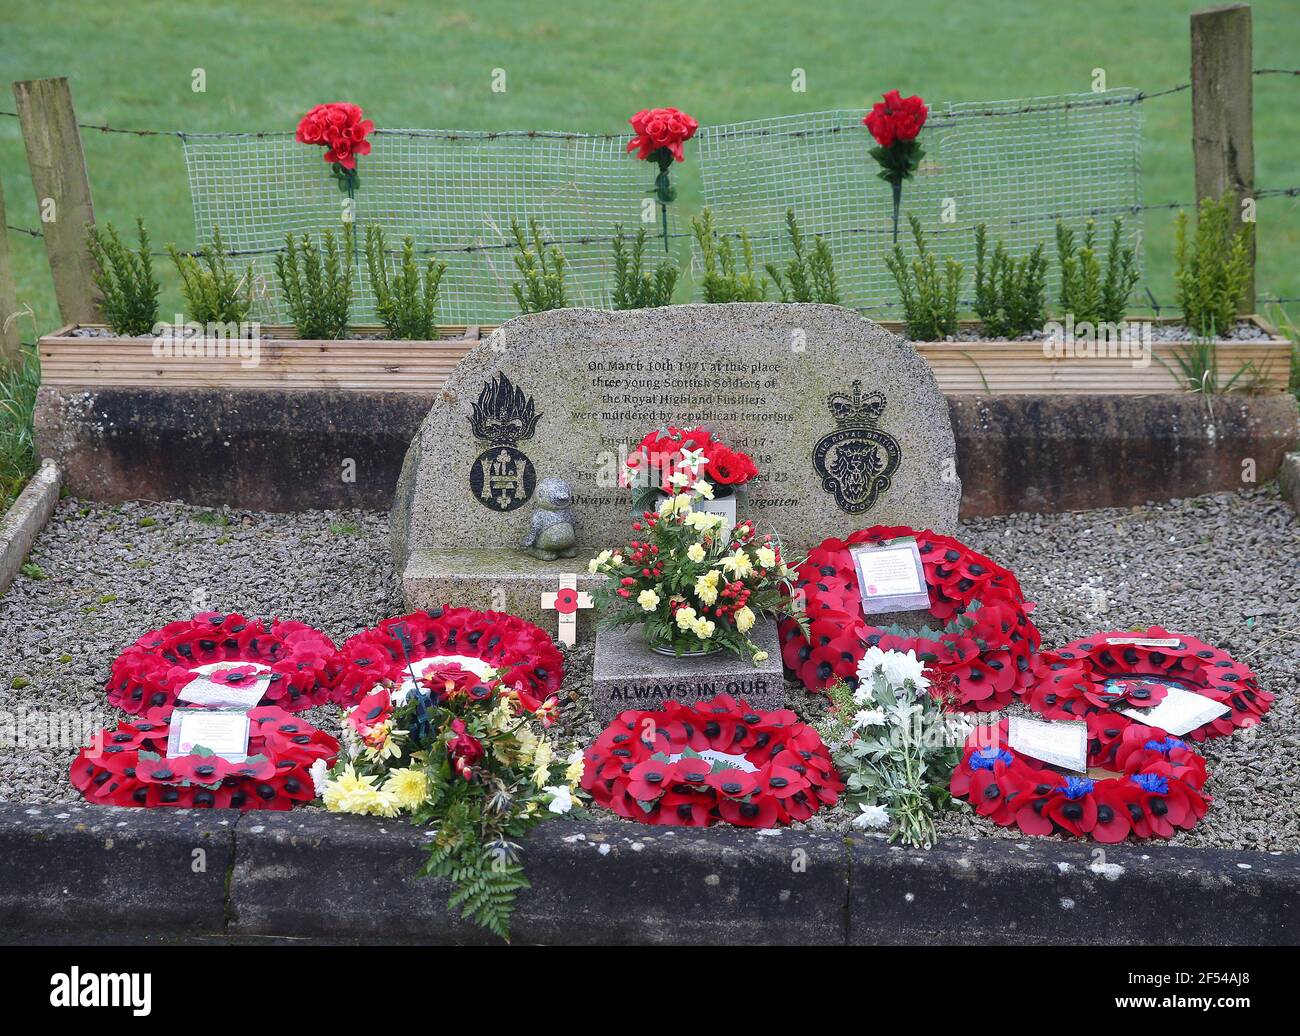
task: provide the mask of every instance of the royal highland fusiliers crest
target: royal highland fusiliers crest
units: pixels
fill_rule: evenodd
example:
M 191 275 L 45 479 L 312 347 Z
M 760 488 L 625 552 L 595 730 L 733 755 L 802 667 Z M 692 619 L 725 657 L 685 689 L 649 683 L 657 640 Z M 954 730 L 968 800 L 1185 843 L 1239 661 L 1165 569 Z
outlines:
M 475 437 L 488 443 L 488 447 L 474 462 L 470 472 L 470 487 L 476 499 L 491 510 L 507 512 L 519 507 L 529 500 L 535 490 L 536 476 L 531 460 L 518 448 L 518 443 L 531 439 L 542 414 L 536 411 L 533 399 L 513 384 L 505 374 L 499 373 L 489 381 L 485 382 L 469 418 Z
M 878 390 L 863 396 L 860 380 L 852 382 L 852 393 L 836 392 L 828 396 L 828 407 L 838 427 L 818 441 L 813 450 L 813 467 L 822 480 L 823 491 L 833 494 L 840 509 L 850 514 L 860 514 L 868 511 L 891 485 L 891 480 L 901 461 L 901 448 L 895 438 L 877 427 L 886 406 L 886 397 Z

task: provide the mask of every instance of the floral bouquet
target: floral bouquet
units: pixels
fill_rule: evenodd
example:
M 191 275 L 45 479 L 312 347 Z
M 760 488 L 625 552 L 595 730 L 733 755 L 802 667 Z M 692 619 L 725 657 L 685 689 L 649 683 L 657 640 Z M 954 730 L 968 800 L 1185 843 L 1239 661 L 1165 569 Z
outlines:
M 828 691 L 835 705 L 819 729 L 841 774 L 845 775 L 847 803 L 859 809 L 852 823 L 859 828 L 886 828 L 893 824 L 890 840 L 928 848 L 936 841 L 935 813 L 958 806 L 949 789 L 950 776 L 962 757 L 962 743 L 972 726 L 969 721 L 948 711 L 949 688 L 937 674 L 933 684 L 913 651 L 901 652 L 869 647 L 859 665 L 856 690 L 841 681 Z
M 328 771 L 322 762 L 312 768 L 317 790 L 329 811 L 388 817 L 407 814 L 414 822 L 436 826 L 430 856 L 420 874 L 452 878 L 455 888 L 448 905 L 506 940 L 516 892 L 526 886 L 517 838 L 548 814 L 565 814 L 575 806 L 584 768 L 580 750 L 561 763 L 545 733 L 558 706 L 553 697 L 530 709 L 530 700 L 509 684 L 507 672 L 491 669 L 484 677 L 451 661 L 430 667 L 401 686 L 386 679 L 345 713 L 343 730 L 346 758 Z
M 670 481 L 670 493 L 657 510 L 647 510 L 631 525 L 638 538 L 621 551 L 604 550 L 590 562 L 589 571 L 609 576 L 609 584 L 595 592 L 603 626 L 642 623 L 649 647 L 661 653 L 678 655 L 711 653 L 724 648 L 760 664 L 768 657 L 748 636 L 761 615 L 802 617 L 797 598 L 790 595 L 794 573 L 782 557 L 780 543 L 770 534 L 758 538 L 751 521 L 742 521 L 726 532 L 724 517 L 693 508 L 695 501 L 712 497 L 712 484 L 698 477 L 689 487 Z
M 692 488 L 703 479 L 708 481 L 714 498 L 734 494 L 758 475 L 757 465 L 749 455 L 729 447 L 700 426 L 688 430 L 667 424 L 649 432 L 630 453 L 621 474 L 621 481 L 634 489 L 634 509 L 645 510 L 659 494 L 671 495 L 674 490 Z

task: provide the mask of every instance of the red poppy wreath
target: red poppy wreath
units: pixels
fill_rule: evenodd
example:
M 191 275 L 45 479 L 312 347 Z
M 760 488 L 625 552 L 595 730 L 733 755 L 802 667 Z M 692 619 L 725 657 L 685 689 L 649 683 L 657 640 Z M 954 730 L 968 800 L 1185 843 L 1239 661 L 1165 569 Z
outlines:
M 651 825 L 706 827 L 722 821 L 738 826 L 761 828 L 807 820 L 823 805 L 834 805 L 844 786 L 817 731 L 799 721 L 792 710 L 757 711 L 742 700 L 722 694 L 694 705 L 670 701 L 657 711 L 625 711 L 585 750 L 582 786 L 596 802 L 621 816 Z
M 1172 691 L 1186 699 L 1186 691 L 1207 699 L 1208 712 L 1219 712 L 1179 736 L 1195 741 L 1230 735 L 1235 729 L 1252 727 L 1270 708 L 1275 696 L 1259 687 L 1255 673 L 1223 651 L 1196 638 L 1153 627 L 1143 632 L 1119 631 L 1097 634 L 1076 640 L 1059 649 L 1043 652 L 1036 660 L 1037 682 L 1025 698 L 1030 707 L 1050 719 L 1086 719 L 1093 753 L 1107 764 L 1113 758 L 1127 727 L 1144 721 L 1123 714 L 1123 710 L 1159 709 Z M 1154 712 L 1148 723 L 1159 723 Z
M 1028 604 L 1013 573 L 951 537 L 904 527 L 877 526 L 853 533 L 845 539 L 830 538 L 820 543 L 798 569 L 798 591 L 804 594 L 810 634 L 807 639 L 796 622 L 788 619 L 780 625 L 784 665 L 810 690 L 821 690 L 842 679 L 855 686 L 857 667 L 868 645 L 905 652 L 912 650 L 933 669 L 950 677 L 955 707 L 965 711 L 994 711 L 1003 707 L 1033 680 L 1032 660 L 1040 644 L 1040 634 L 1028 617 L 1033 605 Z M 850 547 L 862 543 L 879 543 L 903 537 L 916 537 L 935 626 L 916 630 L 884 629 L 872 625 L 862 612 L 860 592 Z
M 490 672 L 499 673 L 501 682 L 518 693 L 520 702 L 528 711 L 535 711 L 558 692 L 564 677 L 562 657 L 545 631 L 511 614 L 463 608 L 441 607 L 392 618 L 347 640 L 338 651 L 333 668 L 333 699 L 344 705 L 354 705 L 382 681 L 390 681 L 407 691 L 432 672 L 453 665 L 482 679 Z
M 1089 770 L 1089 776 L 1064 775 L 1008 747 L 1008 719 L 995 726 L 977 728 L 966 740 L 963 756 L 951 779 L 951 793 L 968 801 L 976 813 L 1004 827 L 1016 826 L 1027 835 L 1064 834 L 1114 844 L 1132 835 L 1138 838 L 1171 838 L 1177 829 L 1190 830 L 1205 812 L 1212 799 L 1201 791 L 1206 779 L 1206 761 L 1185 743 L 1162 730 L 1134 723 L 1124 728 L 1110 760 L 1103 760 L 1090 744 L 1088 766 L 1106 765 L 1114 770 Z
M 198 680 L 235 687 L 265 686 L 262 702 L 296 712 L 328 700 L 328 666 L 336 651 L 333 642 L 321 632 L 300 622 L 246 618 L 239 614 L 200 613 L 189 619 L 177 621 L 143 635 L 114 661 L 106 688 L 110 703 L 133 715 L 161 708 L 169 712 L 181 691 Z
M 317 796 L 312 773 L 313 763 L 321 770 L 333 764 L 339 749 L 338 740 L 276 706 L 263 706 L 249 710 L 249 736 L 246 760 L 235 762 L 213 754 L 188 754 L 167 758 L 170 708 L 152 709 L 147 718 L 121 721 L 81 749 L 70 770 L 71 783 L 94 804 L 130 807 L 228 808 L 288 810 L 296 803 L 310 801 Z

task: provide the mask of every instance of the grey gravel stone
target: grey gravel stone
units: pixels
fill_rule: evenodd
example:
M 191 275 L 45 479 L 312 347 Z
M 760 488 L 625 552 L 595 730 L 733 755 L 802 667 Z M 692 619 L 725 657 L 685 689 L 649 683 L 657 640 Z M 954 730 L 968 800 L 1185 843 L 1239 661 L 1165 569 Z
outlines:
M 1029 599 L 1039 603 L 1033 615 L 1049 647 L 1100 630 L 1162 625 L 1218 644 L 1252 667 L 1278 700 L 1260 727 L 1201 745 L 1209 765 L 1212 808 L 1192 832 L 1178 834 L 1175 844 L 1273 851 L 1300 851 L 1300 638 L 1296 602 L 1300 597 L 1300 522 L 1273 488 L 1140 507 L 1049 515 L 1023 514 L 965 522 L 958 536 L 1016 573 Z M 41 581 L 19 576 L 0 602 L 0 722 L 30 714 L 83 719 L 92 731 L 119 718 L 106 704 L 102 685 L 115 655 L 143 632 L 202 607 L 290 617 L 316 625 L 338 641 L 402 609 L 390 560 L 386 516 L 365 512 L 222 513 L 170 504 L 88 505 L 65 499 L 37 543 L 31 557 L 49 577 Z M 0 799 L 34 803 L 78 801 L 66 776 L 76 745 L 0 746 Z M 603 727 L 590 708 L 591 640 L 567 650 L 561 717 L 552 731 L 562 751 L 595 737 Z M 1025 838 L 974 816 L 947 813 L 939 824 L 942 837 L 992 836 Z M 809 723 L 824 715 L 825 700 L 787 682 L 787 702 Z M 848 812 L 839 808 L 819 813 L 805 826 L 812 830 L 846 829 Z M 336 710 L 328 707 L 310 711 L 312 723 L 337 731 Z

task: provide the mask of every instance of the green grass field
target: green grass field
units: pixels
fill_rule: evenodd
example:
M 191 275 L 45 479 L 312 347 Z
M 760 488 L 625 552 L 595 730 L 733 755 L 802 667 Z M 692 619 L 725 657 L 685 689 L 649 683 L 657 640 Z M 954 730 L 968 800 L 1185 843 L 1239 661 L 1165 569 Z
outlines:
M 869 104 L 883 90 L 896 85 L 934 101 L 1000 99 L 1089 90 L 1093 68 L 1105 68 L 1108 85 L 1158 90 L 1189 80 L 1189 3 L 1098 0 L 1082 6 L 1020 0 L 960 5 L 923 0 L 904 5 L 829 0 L 808 7 L 763 1 L 740 6 L 688 2 L 551 4 L 480 0 L 472 4 L 385 3 L 382 9 L 331 0 L 212 4 L 127 1 L 111 5 L 5 2 L 0 62 L 6 80 L 68 75 L 81 122 L 200 131 L 292 128 L 305 109 L 321 100 L 354 99 L 381 125 L 484 129 L 531 128 L 617 131 L 639 107 L 672 103 L 707 123 Z M 98 218 L 128 227 L 138 214 L 146 219 L 156 245 L 193 243 L 192 214 L 178 140 L 82 132 Z M 1193 192 L 1189 91 L 1145 103 L 1144 193 L 1147 204 L 1187 200 Z M 1255 78 L 1255 130 L 1258 186 L 1291 186 L 1300 181 L 1300 76 Z M 1259 203 L 1260 294 L 1300 296 L 1300 272 L 1290 260 L 1300 246 L 1300 200 L 1274 199 Z M 1256 67 L 1300 67 L 1300 2 L 1263 0 L 1254 5 Z M 10 231 L 20 301 L 35 313 L 24 338 L 56 326 L 57 316 L 41 242 Z M 17 121 L 0 117 L 0 166 L 11 225 L 39 226 Z M 1172 212 L 1147 214 L 1146 249 L 1149 284 L 1165 306 L 1172 303 Z M 698 207 L 698 175 L 688 163 L 675 176 L 685 211 Z M 180 302 L 169 262 L 163 261 L 165 314 Z M 807 70 L 807 93 L 790 90 L 794 67 Z M 507 92 L 491 92 L 492 69 L 507 70 Z M 206 70 L 207 92 L 191 92 L 192 69 Z

